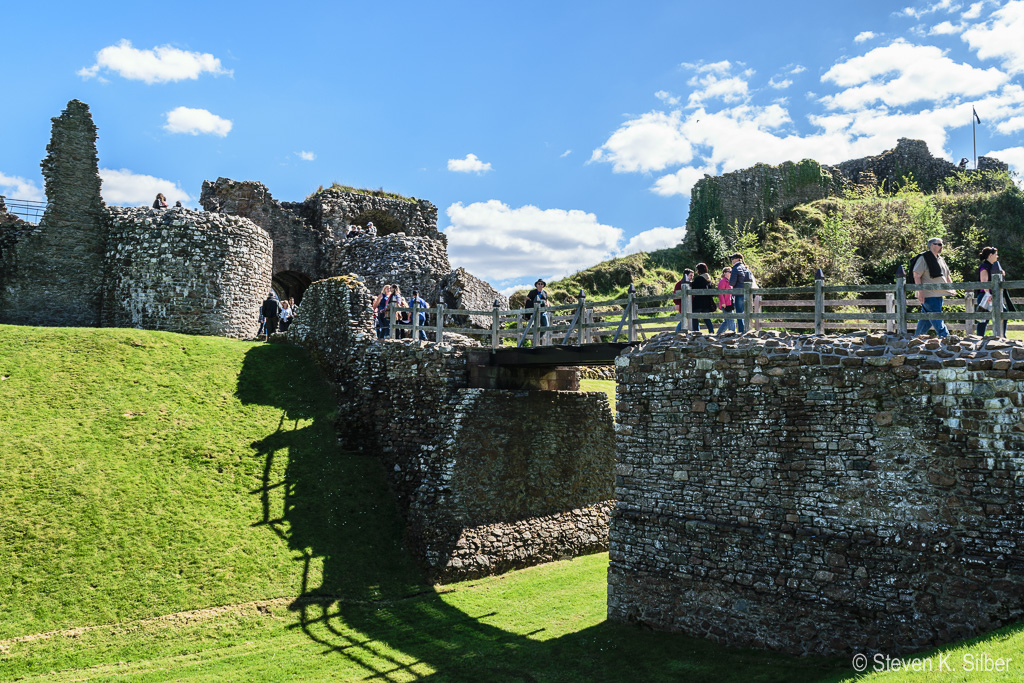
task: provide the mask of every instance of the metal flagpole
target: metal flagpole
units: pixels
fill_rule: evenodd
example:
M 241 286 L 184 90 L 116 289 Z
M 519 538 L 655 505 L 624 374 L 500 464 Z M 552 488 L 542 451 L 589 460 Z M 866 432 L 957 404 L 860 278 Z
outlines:
M 973 149 L 974 155 L 975 171 L 978 167 L 977 161 L 976 142 L 976 123 L 980 123 L 980 120 L 977 114 L 974 106 L 972 104 L 972 127 Z

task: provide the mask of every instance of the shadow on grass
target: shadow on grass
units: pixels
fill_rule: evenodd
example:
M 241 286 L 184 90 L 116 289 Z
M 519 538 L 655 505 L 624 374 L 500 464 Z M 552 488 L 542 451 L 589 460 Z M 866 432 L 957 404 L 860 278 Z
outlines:
M 291 605 L 299 620 L 296 625 L 329 656 L 343 657 L 362 670 L 364 680 L 403 681 L 425 678 L 473 681 L 617 681 L 621 680 L 754 681 L 841 681 L 850 674 L 840 661 L 799 659 L 753 651 L 731 650 L 697 639 L 606 622 L 549 640 L 536 640 L 544 629 L 518 634 L 489 625 L 482 620 L 504 617 L 496 612 L 465 613 L 447 603 L 433 587 L 427 585 L 402 543 L 402 525 L 380 461 L 374 457 L 343 452 L 333 429 L 334 398 L 302 350 L 284 345 L 261 345 L 247 353 L 236 393 L 244 403 L 277 406 L 282 412 L 279 428 L 254 444 L 265 461 L 263 486 L 253 493 L 263 500 L 263 518 L 254 523 L 269 526 L 293 549 L 302 574 L 301 593 Z M 283 479 L 274 481 L 283 457 L 287 459 Z

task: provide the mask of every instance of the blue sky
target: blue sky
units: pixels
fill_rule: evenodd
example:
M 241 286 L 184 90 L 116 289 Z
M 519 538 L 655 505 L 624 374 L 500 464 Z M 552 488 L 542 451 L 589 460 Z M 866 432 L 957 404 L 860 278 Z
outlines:
M 331 182 L 388 190 L 430 200 L 439 207 L 439 227 L 449 235 L 451 261 L 503 288 L 567 274 L 618 254 L 669 246 L 682 238 L 692 184 L 704 174 L 809 157 L 829 164 L 890 149 L 899 137 L 925 138 L 933 152 L 952 160 L 971 155 L 971 106 L 979 111 L 978 154 L 994 154 L 1024 172 L 1024 0 L 827 3 L 592 2 L 196 3 L 9 3 L 4 10 L 4 104 L 0 108 L 0 195 L 42 199 L 40 169 L 51 122 L 74 97 L 89 103 L 96 123 L 105 199 L 111 204 L 149 204 L 157 191 L 195 207 L 203 179 L 260 180 L 277 199 L 294 201 Z

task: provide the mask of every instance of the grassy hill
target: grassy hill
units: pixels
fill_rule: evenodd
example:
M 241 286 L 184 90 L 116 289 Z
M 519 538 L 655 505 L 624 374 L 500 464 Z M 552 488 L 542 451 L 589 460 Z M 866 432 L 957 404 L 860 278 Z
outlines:
M 0 326 L 0 601 L 0 680 L 301 680 L 616 681 L 830 681 L 851 679 L 848 660 L 790 657 L 718 647 L 704 641 L 604 622 L 607 555 L 596 555 L 451 586 L 427 586 L 401 543 L 401 525 L 377 458 L 345 452 L 332 429 L 336 404 L 303 352 L 293 347 L 130 330 L 52 329 Z M 1024 648 L 1020 629 L 1007 629 L 974 646 L 1016 657 Z
M 1024 193 L 1006 173 L 987 172 L 953 177 L 936 193 L 922 193 L 911 179 L 891 193 L 876 191 L 851 191 L 848 195 L 795 206 L 762 225 L 690 226 L 683 242 L 675 247 L 609 260 L 548 284 L 553 301 L 574 303 L 581 288 L 591 300 L 623 298 L 631 282 L 642 296 L 670 292 L 684 269 L 706 261 L 713 274 L 729 263 L 725 257 L 734 251 L 741 251 L 763 288 L 812 285 L 816 268 L 822 268 L 829 284 L 892 284 L 896 267 L 924 249 L 927 238 L 937 235 L 945 238 L 945 257 L 955 277 L 968 282 L 977 278 L 977 252 L 986 245 L 998 247 L 1002 264 L 1010 278 L 1024 278 Z M 528 289 L 512 295 L 513 306 L 521 306 Z

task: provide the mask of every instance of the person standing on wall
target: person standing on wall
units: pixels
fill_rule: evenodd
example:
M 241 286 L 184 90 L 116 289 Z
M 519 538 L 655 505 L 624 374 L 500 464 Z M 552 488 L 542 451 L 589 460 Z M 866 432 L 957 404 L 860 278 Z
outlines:
M 376 297 L 372 303 L 372 308 L 374 312 L 375 326 L 378 339 L 383 339 L 389 336 L 390 328 L 390 321 L 388 317 L 387 308 L 391 293 L 391 285 L 384 285 L 380 294 Z
M 998 249 L 988 246 L 983 248 L 979 255 L 981 262 L 979 266 L 979 282 L 990 282 L 994 274 L 1003 274 L 1005 280 L 1005 274 L 998 259 Z M 993 302 L 991 290 L 978 290 L 976 301 L 976 310 L 991 312 Z M 984 336 L 989 319 L 983 317 L 977 324 L 977 336 Z M 1006 301 L 1002 304 L 1005 311 L 1008 303 L 1010 310 L 1014 310 L 1012 300 L 1006 295 L 1006 290 L 1002 290 Z M 1006 337 L 1007 320 L 1003 320 L 1003 336 Z
M 162 193 L 158 193 L 153 203 L 152 208 L 157 209 L 167 209 L 168 205 L 167 201 L 165 197 Z
M 266 321 L 266 327 L 268 336 L 277 332 L 279 320 L 281 316 L 282 310 L 277 296 L 272 290 L 267 298 L 263 303 L 262 308 L 262 313 Z
M 418 330 L 418 336 L 420 340 L 427 340 L 427 336 L 424 327 L 426 324 L 426 312 L 428 305 L 426 301 L 420 297 L 418 291 L 414 291 L 411 299 L 407 302 L 410 307 L 415 306 L 418 308 L 417 315 L 419 329 Z M 411 324 L 411 315 L 410 322 Z
M 731 294 L 720 294 L 718 297 L 719 308 L 725 313 L 731 313 L 734 309 Z M 731 268 L 725 267 L 722 271 L 721 277 L 717 285 L 717 289 L 721 290 L 730 288 L 730 284 Z M 736 328 L 735 319 L 724 319 L 717 331 L 717 335 L 727 330 L 735 332 Z
M 927 249 L 915 257 L 912 269 L 915 284 L 925 284 L 948 283 L 952 282 L 949 268 L 941 254 L 944 244 L 942 238 L 934 237 L 928 240 Z M 921 304 L 923 313 L 942 313 L 943 296 L 954 296 L 955 292 L 951 290 L 917 290 L 917 299 Z M 940 338 L 946 337 L 949 333 L 944 321 L 923 319 L 918 321 L 914 336 L 920 336 L 926 333 L 932 326 Z
M 525 304 L 527 309 L 533 309 L 538 301 L 542 311 L 548 304 L 549 298 L 547 292 L 543 290 L 546 286 L 546 282 L 539 278 L 535 283 L 535 288 L 528 293 Z M 550 317 L 548 313 L 541 313 L 540 325 L 546 327 L 550 325 Z
M 715 289 L 710 280 L 708 266 L 704 263 L 699 263 L 695 266 L 696 272 L 691 284 L 692 290 L 703 289 Z M 713 295 L 695 295 L 692 299 L 692 312 L 709 314 L 718 310 Z M 692 319 L 692 331 L 699 331 L 701 321 L 695 315 Z M 710 318 L 704 318 L 703 322 L 707 326 L 708 334 L 714 334 L 714 328 Z
M 755 281 L 753 274 L 743 261 L 743 256 L 739 253 L 734 253 L 729 257 L 732 263 L 729 285 L 732 289 L 742 292 L 745 284 L 749 282 L 753 285 Z M 745 313 L 745 294 L 734 293 L 732 297 L 734 309 L 736 313 Z M 740 318 L 736 320 L 739 333 L 742 334 L 745 332 L 745 324 L 744 319 Z
M 681 314 L 682 308 L 682 300 L 679 294 L 682 288 L 683 284 L 689 284 L 692 282 L 694 273 L 692 269 L 686 268 L 683 272 L 683 277 L 675 284 L 673 292 L 676 296 L 673 300 L 673 302 L 676 308 L 677 314 Z M 682 320 L 676 326 L 675 332 L 682 332 Z

